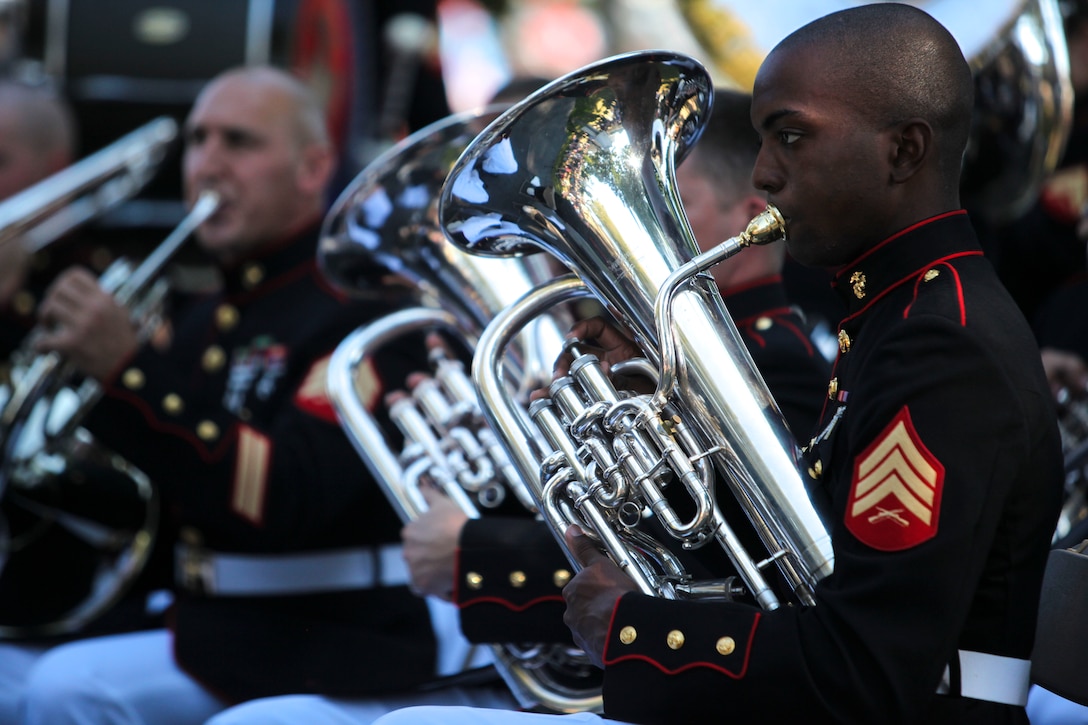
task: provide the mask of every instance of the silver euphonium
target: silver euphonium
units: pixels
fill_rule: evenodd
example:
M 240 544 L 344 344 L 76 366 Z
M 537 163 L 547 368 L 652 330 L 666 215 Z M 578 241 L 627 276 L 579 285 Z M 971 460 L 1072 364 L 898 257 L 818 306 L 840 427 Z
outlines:
M 814 585 L 834 567 L 830 540 L 799 471 L 797 447 L 776 404 L 748 354 L 712 280 L 697 273 L 746 246 L 785 237 L 781 217 L 770 209 L 742 234 L 700 257 L 676 189 L 674 166 L 697 140 L 710 110 L 712 87 L 707 71 L 693 58 L 668 52 L 648 51 L 616 56 L 555 81 L 506 111 L 475 140 L 454 166 L 443 189 L 440 223 L 452 241 L 469 252 L 503 256 L 548 250 L 582 279 L 566 278 L 541 287 L 496 317 L 481 336 L 472 371 L 485 414 L 503 439 L 561 544 L 568 524 L 579 523 L 649 595 L 668 597 L 735 597 L 742 591 L 766 609 L 779 607 L 782 597 L 812 605 Z M 598 299 L 633 333 L 650 361 L 632 362 L 629 367 L 658 380 L 656 394 L 638 396 L 617 392 L 591 356 L 576 357 L 570 375 L 551 384 L 552 399 L 533 402 L 531 423 L 504 390 L 498 370 L 503 348 L 524 324 L 554 304 L 588 294 Z M 650 514 L 686 550 L 717 540 L 741 578 L 696 582 L 672 547 L 645 529 Z M 760 540 L 763 552 L 749 553 L 721 512 L 714 490 L 715 481 L 725 481 Z M 773 563 L 787 585 L 784 593 L 764 573 Z M 691 499 L 688 519 L 671 503 L 679 493 Z
M 481 509 L 499 505 L 509 491 L 531 510 L 536 504 L 480 412 L 475 391 L 459 357 L 433 350 L 434 373 L 387 407 L 389 416 L 405 439 L 395 451 L 390 437 L 368 410 L 361 383 L 369 357 L 392 341 L 427 331 L 438 330 L 470 355 L 484 326 L 499 311 L 551 275 L 543 260 L 486 259 L 463 253 L 446 241 L 437 225 L 437 195 L 454 159 L 497 113 L 493 110 L 478 114 L 455 115 L 420 130 L 371 162 L 336 201 L 325 221 L 318 253 L 320 268 L 332 283 L 349 294 L 366 294 L 395 276 L 418 291 L 420 306 L 394 312 L 353 332 L 336 348 L 328 366 L 327 389 L 345 432 L 404 522 L 415 519 L 428 509 L 420 486 L 435 483 L 472 519 L 480 516 Z M 496 666 L 522 707 L 567 712 L 601 709 L 599 681 L 581 688 L 577 683 L 592 669 L 581 651 L 559 645 L 494 645 Z M 503 364 L 515 396 L 525 400 L 530 390 L 550 380 L 552 363 L 562 346 L 562 327 L 551 317 L 541 317 L 512 346 Z

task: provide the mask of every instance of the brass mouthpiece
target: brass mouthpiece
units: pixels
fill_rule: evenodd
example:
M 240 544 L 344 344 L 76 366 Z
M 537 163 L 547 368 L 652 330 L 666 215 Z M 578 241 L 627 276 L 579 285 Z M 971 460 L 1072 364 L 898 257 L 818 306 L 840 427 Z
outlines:
M 780 212 L 775 206 L 768 204 L 766 209 L 751 220 L 744 231 L 740 236 L 744 246 L 755 245 L 761 245 L 784 240 L 788 237 L 785 222 Z

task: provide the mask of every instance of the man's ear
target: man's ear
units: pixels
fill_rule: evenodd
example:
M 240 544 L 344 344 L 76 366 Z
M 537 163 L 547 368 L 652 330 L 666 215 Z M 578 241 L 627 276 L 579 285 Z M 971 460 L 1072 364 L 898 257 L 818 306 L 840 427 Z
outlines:
M 903 183 L 920 170 L 925 164 L 932 151 L 933 131 L 928 122 L 920 118 L 913 118 L 898 124 L 891 130 L 890 175 L 893 183 Z
M 322 193 L 332 176 L 335 166 L 335 162 L 330 146 L 318 144 L 310 144 L 302 150 L 301 162 L 297 171 L 299 189 L 305 192 L 313 192 Z

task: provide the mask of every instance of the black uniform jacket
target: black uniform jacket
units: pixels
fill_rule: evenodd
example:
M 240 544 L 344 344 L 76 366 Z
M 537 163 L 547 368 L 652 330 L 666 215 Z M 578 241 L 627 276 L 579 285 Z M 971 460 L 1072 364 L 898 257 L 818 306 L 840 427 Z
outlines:
M 917 224 L 883 242 L 838 273 L 835 284 L 850 306 L 840 328 L 840 351 L 816 437 L 808 446 L 805 465 L 828 499 L 836 569 L 816 587 L 816 606 L 763 612 L 735 603 L 670 602 L 631 592 L 616 603 L 605 649 L 605 708 L 610 717 L 638 722 L 712 722 L 727 716 L 736 722 L 963 723 L 1027 722 L 1021 707 L 935 693 L 945 667 L 963 650 L 1028 660 L 1032 649 L 1039 588 L 1061 493 L 1061 459 L 1051 399 L 1029 328 L 980 250 L 965 213 L 951 212 Z
M 260 257 L 225 271 L 224 290 L 190 306 L 174 324 L 172 340 L 164 350 L 147 344 L 122 368 L 85 424 L 106 446 L 123 453 L 156 483 L 185 543 L 215 552 L 242 554 L 284 554 L 398 543 L 400 522 L 339 426 L 324 387 L 328 356 L 346 335 L 360 325 L 393 310 L 387 302 L 345 300 L 326 286 L 315 265 L 316 228 Z M 344 591 L 268 596 L 214 596 L 202 592 L 199 579 L 179 588 L 173 623 L 176 659 L 187 672 L 231 701 L 294 692 L 357 694 L 408 688 L 434 675 L 435 643 L 425 604 L 403 585 Z M 383 390 L 401 387 L 407 371 L 425 369 L 425 351 L 419 348 L 381 350 L 373 364 L 362 366 L 362 387 L 369 387 L 368 407 L 378 406 Z
M 561 591 L 571 575 L 569 564 L 545 524 L 524 518 L 503 519 L 488 517 L 467 522 L 461 536 L 454 597 L 461 610 L 462 631 L 471 642 L 571 642 L 570 632 L 561 618 L 565 607 Z M 742 287 L 723 291 L 723 296 L 745 344 L 792 430 L 805 434 L 814 427 L 824 398 L 823 394 L 830 368 L 807 337 L 805 322 L 788 302 L 779 276 L 757 280 Z

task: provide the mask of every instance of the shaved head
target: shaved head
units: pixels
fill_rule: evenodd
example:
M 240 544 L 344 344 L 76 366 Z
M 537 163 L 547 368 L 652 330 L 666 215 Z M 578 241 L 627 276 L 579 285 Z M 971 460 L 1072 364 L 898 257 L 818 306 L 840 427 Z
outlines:
M 29 86 L 13 81 L 0 81 L 0 199 L 9 197 L 59 171 L 71 163 L 75 154 L 75 125 L 72 113 L 67 103 L 49 89 Z
M 50 90 L 39 87 L 33 87 L 12 81 L 1 81 L 0 86 L 0 109 L 17 119 L 12 128 L 19 134 L 19 141 L 29 145 L 36 154 L 58 152 L 70 158 L 74 155 L 75 139 L 75 125 L 72 112 L 66 103 Z
M 800 28 L 781 42 L 773 52 L 818 48 L 824 60 L 825 80 L 843 90 L 843 99 L 880 128 L 915 117 L 925 119 L 935 131 L 942 170 L 957 174 L 970 130 L 974 91 L 971 71 L 955 38 L 927 13 L 909 5 L 887 2 L 878 2 L 830 14 Z
M 311 144 L 329 145 L 330 139 L 323 111 L 310 87 L 298 78 L 283 70 L 269 66 L 247 66 L 232 69 L 221 73 L 207 87 L 201 95 L 210 95 L 220 87 L 241 84 L 247 87 L 258 89 L 264 95 L 274 94 L 285 99 L 290 121 L 294 128 L 295 138 L 299 146 Z

